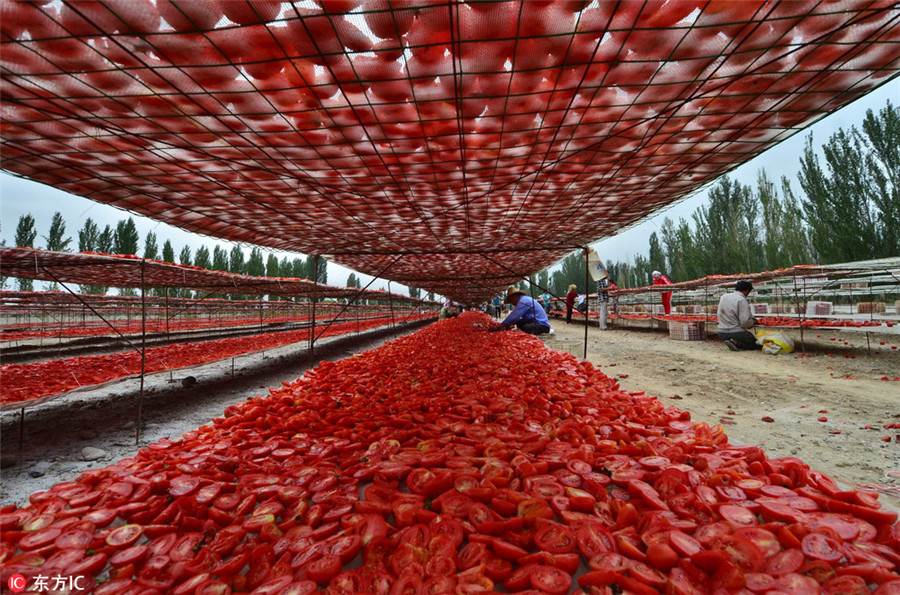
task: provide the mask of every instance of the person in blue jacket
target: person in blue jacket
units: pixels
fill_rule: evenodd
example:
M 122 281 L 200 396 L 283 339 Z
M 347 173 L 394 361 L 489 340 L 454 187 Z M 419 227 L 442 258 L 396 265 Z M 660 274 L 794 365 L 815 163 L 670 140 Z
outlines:
M 514 326 L 520 330 L 533 335 L 545 334 L 550 332 L 550 326 L 546 311 L 533 299 L 525 294 L 523 290 L 510 286 L 507 291 L 506 301 L 514 306 L 513 311 L 501 322 L 501 326 L 495 327 L 489 330 L 509 330 Z

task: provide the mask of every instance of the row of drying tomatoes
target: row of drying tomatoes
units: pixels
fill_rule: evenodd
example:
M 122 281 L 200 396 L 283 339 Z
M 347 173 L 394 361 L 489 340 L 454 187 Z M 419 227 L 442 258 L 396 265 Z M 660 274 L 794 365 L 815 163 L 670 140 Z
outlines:
M 84 386 L 96 385 L 129 375 L 139 374 L 141 370 L 141 355 L 135 351 L 126 351 L 121 353 L 75 357 L 23 364 L 8 364 L 0 366 L 0 403 L 15 403 L 62 393 Z M 308 340 L 310 330 L 303 330 L 280 332 L 192 343 L 183 343 L 146 349 L 145 372 L 151 373 L 209 362 L 250 352 L 278 347 Z M 380 318 L 332 324 L 323 336 L 334 336 L 368 329 L 387 324 L 389 319 Z M 412 315 L 408 320 L 416 320 L 431 315 Z
M 897 323 L 886 320 L 850 320 L 828 319 L 800 319 L 793 317 L 781 317 L 769 316 L 756 319 L 760 326 L 783 327 L 832 327 L 836 328 L 845 327 L 859 328 L 864 327 L 879 327 L 883 325 L 890 327 Z M 686 322 L 716 322 L 717 318 L 715 315 L 705 315 L 675 314 L 667 315 L 633 314 L 620 313 L 608 315 L 612 320 L 617 318 L 639 320 L 647 320 L 651 317 L 667 321 Z M 596 312 L 590 312 L 592 318 L 600 315 Z M 563 312 L 555 312 L 561 315 Z
M 112 335 L 117 332 L 126 335 L 141 335 L 142 325 L 138 316 L 136 320 L 114 322 L 115 331 L 105 324 L 90 327 L 77 322 L 63 327 L 52 328 L 52 325 L 39 329 L 16 330 L 3 332 L 0 336 L 1 341 L 12 341 L 36 338 L 96 336 Z M 260 317 L 248 317 L 206 320 L 201 318 L 184 320 L 170 320 L 167 324 L 164 319 L 148 318 L 145 329 L 147 333 L 159 333 L 185 330 L 260 325 Z M 283 316 L 271 317 L 267 315 L 262 321 L 266 324 L 285 322 L 305 321 L 309 316 Z M 320 322 L 328 322 L 326 318 Z
M 607 375 L 522 333 L 487 333 L 488 318 L 467 312 L 378 349 L 333 363 L 324 362 L 295 382 L 226 409 L 224 416 L 175 440 L 163 439 L 127 459 L 32 495 L 28 506 L 0 508 L 2 580 L 17 572 L 31 583 L 39 573 L 81 575 L 94 593 L 308 593 L 312 592 L 402 594 L 506 591 L 532 593 L 861 593 L 900 594 L 900 530 L 896 514 L 882 507 L 875 492 L 846 490 L 794 457 L 771 459 L 759 447 L 731 445 L 721 427 L 690 421 L 690 415 L 642 393 L 624 391 Z

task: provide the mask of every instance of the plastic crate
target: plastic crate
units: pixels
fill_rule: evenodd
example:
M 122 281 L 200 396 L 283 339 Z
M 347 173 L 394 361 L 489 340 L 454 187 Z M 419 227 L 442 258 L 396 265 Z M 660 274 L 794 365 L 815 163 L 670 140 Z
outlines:
M 860 302 L 858 305 L 858 313 L 862 314 L 869 313 L 886 313 L 886 302 Z
M 703 340 L 702 322 L 690 322 L 668 321 L 669 339 L 684 341 L 698 341 Z
M 750 305 L 751 306 L 751 310 L 754 315 L 769 315 L 769 305 L 762 303 L 755 303 Z
M 584 345 L 583 341 L 575 339 L 563 339 L 552 339 L 546 342 L 548 348 L 563 352 L 572 354 L 576 357 L 583 357 L 584 353 Z
M 810 318 L 820 316 L 827 316 L 833 314 L 833 305 L 831 302 L 809 301 L 806 305 L 806 317 Z

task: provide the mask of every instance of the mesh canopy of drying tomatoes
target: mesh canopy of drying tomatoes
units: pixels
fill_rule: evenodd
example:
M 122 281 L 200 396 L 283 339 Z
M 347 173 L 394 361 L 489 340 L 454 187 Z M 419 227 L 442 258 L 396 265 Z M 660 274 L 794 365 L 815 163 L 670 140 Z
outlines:
M 141 353 L 133 350 L 119 353 L 82 356 L 22 364 L 0 364 L 0 405 L 24 402 L 141 373 Z M 146 349 L 145 373 L 152 373 L 205 363 L 229 357 L 306 341 L 310 335 L 310 329 L 273 332 L 246 337 L 227 338 L 193 343 L 181 343 Z M 326 330 L 321 329 L 328 320 L 317 323 L 316 336 L 335 336 L 365 330 L 393 323 L 389 317 L 331 324 Z M 396 318 L 398 322 L 421 320 L 434 316 L 427 314 L 409 314 Z
M 5 276 L 88 285 L 98 285 L 131 288 L 147 287 L 164 288 L 186 288 L 214 294 L 227 293 L 312 298 L 360 299 L 406 303 L 430 303 L 421 299 L 377 289 L 344 288 L 314 283 L 308 279 L 251 276 L 219 271 L 208 270 L 193 266 L 145 259 L 132 255 L 112 255 L 88 252 L 71 253 L 8 247 L 0 247 L 0 271 Z
M 323 363 L 297 381 L 225 410 L 225 416 L 176 440 L 165 439 L 120 462 L 32 495 L 30 506 L 1 510 L 3 578 L 17 572 L 29 578 L 66 564 L 67 572 L 105 581 L 94 593 L 205 592 L 307 593 L 323 587 L 332 593 L 442 593 L 504 590 L 552 593 L 674 592 L 703 594 L 720 588 L 804 592 L 879 585 L 887 593 L 899 586 L 900 534 L 896 513 L 883 509 L 872 491 L 845 491 L 797 458 L 769 459 L 760 447 L 731 445 L 721 427 L 692 422 L 690 415 L 644 394 L 625 391 L 592 365 L 544 347 L 541 341 L 518 332 L 487 333 L 488 317 L 468 312 L 350 359 Z
M 295 3 L 216 0 L 189 2 L 112 0 L 108 2 L 2 2 L 2 167 L 9 172 L 207 235 L 279 249 L 334 255 L 337 261 L 374 276 L 387 269 L 390 278 L 468 303 L 483 299 L 589 241 L 608 236 L 686 195 L 818 119 L 894 78 L 900 67 L 898 9 L 893 1 L 791 2 L 701 0 L 612 2 L 344 0 Z

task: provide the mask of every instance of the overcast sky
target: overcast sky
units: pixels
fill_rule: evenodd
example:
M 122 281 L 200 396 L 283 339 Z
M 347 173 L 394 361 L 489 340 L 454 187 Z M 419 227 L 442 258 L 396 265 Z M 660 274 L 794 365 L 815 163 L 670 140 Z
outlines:
M 18 218 L 29 212 L 35 217 L 38 234 L 36 246 L 43 247 L 54 211 L 61 212 L 67 224 L 67 234 L 73 237 L 72 247 L 77 249 L 77 232 L 89 216 L 102 227 L 107 224 L 114 226 L 118 220 L 130 216 L 127 212 L 46 186 L 0 173 L 0 237 L 12 246 Z M 733 171 L 731 175 L 742 183 L 755 186 L 758 169 L 765 168 L 772 180 L 778 181 L 784 175 L 792 179 L 795 192 L 802 195 L 795 178 L 805 137 L 812 131 L 816 147 L 821 145 L 838 129 L 860 124 L 868 108 L 878 112 L 889 100 L 895 105 L 900 103 L 900 79 L 896 79 L 877 90 L 799 133 Z M 647 254 L 649 236 L 660 229 L 665 216 L 676 220 L 681 217 L 689 218 L 692 212 L 707 201 L 706 189 L 701 191 L 614 237 L 593 244 L 603 259 L 615 261 L 629 261 L 638 253 Z M 217 242 L 230 251 L 232 243 L 195 234 L 137 215 L 133 215 L 141 240 L 141 251 L 145 234 L 152 229 L 157 235 L 160 248 L 167 239 L 171 241 L 177 255 L 185 244 L 191 246 L 193 253 L 201 244 L 211 248 Z M 345 285 L 350 270 L 333 263 L 328 263 L 328 284 Z M 274 252 L 279 258 L 300 256 L 295 253 Z M 372 288 L 387 288 L 387 282 L 378 279 Z M 406 293 L 406 289 L 392 284 L 392 290 Z M 364 286 L 372 277 L 361 275 Z

